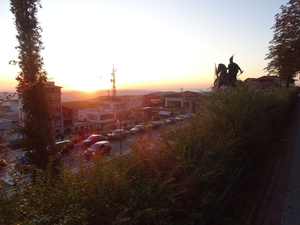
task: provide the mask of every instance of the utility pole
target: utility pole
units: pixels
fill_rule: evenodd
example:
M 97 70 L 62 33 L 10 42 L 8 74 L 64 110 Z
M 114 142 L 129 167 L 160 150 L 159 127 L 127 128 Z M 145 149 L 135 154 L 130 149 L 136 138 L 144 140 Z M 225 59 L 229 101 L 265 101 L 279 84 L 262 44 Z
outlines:
M 99 95 L 101 98 L 102 100 L 102 85 L 101 87 L 102 81 L 102 76 L 100 76 L 100 91 Z
M 116 97 L 116 90 L 115 81 L 115 77 L 116 67 L 115 69 L 113 64 L 113 67 L 111 75 L 112 75 L 111 82 L 113 83 L 112 92 L 113 99 L 117 98 Z
M 100 111 L 100 109 L 102 98 L 102 89 L 101 85 L 102 81 L 101 82 L 102 76 L 100 76 L 100 86 L 99 99 L 99 105 L 98 106 Z

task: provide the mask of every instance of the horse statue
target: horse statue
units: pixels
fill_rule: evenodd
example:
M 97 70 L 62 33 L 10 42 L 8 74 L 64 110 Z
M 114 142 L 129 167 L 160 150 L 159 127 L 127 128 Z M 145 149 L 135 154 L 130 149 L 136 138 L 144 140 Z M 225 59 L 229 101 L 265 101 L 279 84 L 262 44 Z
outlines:
M 229 74 L 227 73 L 227 69 L 225 65 L 221 63 L 219 65 L 218 63 L 217 74 L 217 78 L 214 83 L 216 87 L 216 90 L 218 90 L 222 87 L 220 86 L 228 86 L 230 83 L 229 78 Z
M 230 57 L 229 62 L 230 62 L 227 68 L 223 63 L 218 64 L 218 68 L 215 68 L 215 74 L 217 77 L 214 82 L 214 90 L 218 90 L 224 86 L 224 87 L 231 86 L 236 86 L 236 82 L 241 82 L 237 80 L 237 75 L 239 70 L 240 72 L 240 74 L 239 75 L 243 73 L 244 72 L 239 66 L 239 65 L 233 62 L 233 56 Z
M 230 57 L 228 67 L 229 82 L 229 85 L 235 86 L 236 80 L 237 82 L 237 76 L 239 70 L 241 75 L 244 71 L 239 67 L 239 65 L 233 62 L 233 57 L 234 55 Z

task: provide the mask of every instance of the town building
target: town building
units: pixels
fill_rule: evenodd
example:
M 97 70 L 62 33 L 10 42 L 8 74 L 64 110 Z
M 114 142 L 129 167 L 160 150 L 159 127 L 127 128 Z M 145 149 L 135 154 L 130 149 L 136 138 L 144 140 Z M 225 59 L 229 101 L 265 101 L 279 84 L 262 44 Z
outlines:
M 202 102 L 206 100 L 209 96 L 208 93 L 200 92 L 185 91 L 179 93 L 175 92 L 171 93 L 161 93 L 160 96 L 152 94 L 144 98 L 149 105 L 144 104 L 143 107 L 134 108 L 132 111 L 133 117 L 136 120 L 154 120 L 162 118 L 166 118 L 175 116 L 179 114 L 185 114 L 190 112 L 194 112 L 201 109 Z
M 80 130 L 92 129 L 94 125 L 91 123 L 87 122 L 75 121 L 74 116 L 73 110 L 69 108 L 62 106 L 61 97 L 62 93 L 61 91 L 62 87 L 56 86 L 54 82 L 47 82 L 47 84 L 45 85 L 47 100 L 49 104 L 50 115 L 52 116 L 54 132 L 57 133 L 71 134 L 76 132 Z M 18 92 L 18 99 L 11 99 L 9 102 L 11 112 L 15 112 L 18 116 L 17 121 L 23 122 L 22 121 L 25 115 L 22 109 L 22 94 Z
M 102 102 L 97 106 L 96 107 L 94 103 L 94 108 L 85 109 L 81 110 L 78 110 L 78 117 L 79 121 L 87 121 L 92 122 L 96 125 L 94 126 L 103 125 L 107 123 L 112 122 L 125 117 L 125 112 L 134 108 L 136 108 L 142 106 L 142 100 L 138 98 L 132 97 L 128 98 L 130 99 L 124 99 L 116 98 L 108 100 L 105 100 Z
M 168 94 L 168 95 L 163 96 L 165 100 L 165 107 L 173 108 L 178 109 L 183 109 L 194 112 L 195 111 L 201 108 L 201 104 L 200 103 L 206 99 L 207 99 L 208 95 L 208 94 L 204 92 L 200 92 L 184 91 L 184 92 Z
M 73 134 L 82 131 L 90 131 L 97 127 L 122 119 L 130 119 L 132 122 L 135 121 L 149 120 L 172 117 L 178 114 L 185 114 L 189 112 L 194 112 L 201 108 L 201 102 L 205 100 L 209 95 L 204 92 L 195 92 L 187 91 L 179 93 L 173 92 L 166 92 L 155 93 L 139 96 L 121 96 L 103 100 L 89 100 L 89 108 L 80 110 L 76 112 L 69 108 L 62 105 L 61 99 L 62 93 L 61 91 L 62 87 L 56 86 L 54 82 L 48 82 L 45 86 L 51 114 L 53 119 L 53 125 L 55 133 Z M 22 110 L 22 99 L 20 94 L 19 99 L 10 99 L 10 110 L 16 113 L 18 119 L 15 119 L 15 123 L 22 120 L 24 117 L 24 113 Z
M 258 78 L 248 78 L 243 81 L 248 84 L 257 88 L 258 89 L 272 91 L 276 90 L 282 87 L 286 87 L 286 83 L 278 76 L 262 76 Z M 291 79 L 293 80 L 289 83 L 290 88 L 291 87 L 295 86 L 295 79 Z

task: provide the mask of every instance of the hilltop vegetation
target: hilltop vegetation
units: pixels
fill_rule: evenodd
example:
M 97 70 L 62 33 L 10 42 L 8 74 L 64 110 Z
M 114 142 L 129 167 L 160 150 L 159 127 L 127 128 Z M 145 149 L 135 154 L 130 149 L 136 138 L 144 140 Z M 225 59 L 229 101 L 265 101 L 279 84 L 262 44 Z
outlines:
M 282 135 L 284 125 L 288 115 L 290 103 L 300 88 L 281 89 L 273 93 L 267 93 L 255 90 L 245 85 L 240 85 L 235 88 L 228 88 L 224 91 L 214 92 L 201 111 L 197 112 L 192 121 L 184 123 L 180 128 L 172 129 L 165 133 L 161 134 L 162 140 L 154 149 L 143 148 L 141 144 L 132 144 L 132 154 L 122 157 L 113 157 L 108 161 L 104 157 L 95 158 L 88 168 L 82 162 L 78 173 L 73 174 L 69 168 L 60 168 L 60 173 L 54 178 L 51 166 L 36 179 L 35 185 L 22 184 L 16 185 L 17 194 L 8 198 L 3 191 L 0 209 L 0 224 L 145 224 L 187 224 L 191 222 L 199 223 L 218 198 L 226 186 L 242 174 L 238 173 L 247 160 L 253 153 L 259 151 L 264 159 L 276 153 L 273 143 Z M 214 222 L 217 224 L 228 224 L 226 218 Z M 230 224 L 239 224 L 236 220 L 232 219 Z

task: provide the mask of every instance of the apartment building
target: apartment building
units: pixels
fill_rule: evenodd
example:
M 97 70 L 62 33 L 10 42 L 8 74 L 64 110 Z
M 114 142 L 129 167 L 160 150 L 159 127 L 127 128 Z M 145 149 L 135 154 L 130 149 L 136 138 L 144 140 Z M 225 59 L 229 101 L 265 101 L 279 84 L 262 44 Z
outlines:
M 61 95 L 62 95 L 61 91 L 62 87 L 58 86 L 55 85 L 55 82 L 48 82 L 45 86 L 46 93 L 48 104 L 49 102 L 50 115 L 52 116 L 54 132 L 62 132 L 66 134 L 69 134 L 75 131 L 76 127 L 75 129 L 73 114 L 73 110 L 69 108 L 62 106 L 61 99 Z M 19 118 L 19 120 L 23 120 L 25 115 L 23 111 L 22 110 L 22 96 L 23 95 L 19 94 L 19 98 L 10 100 L 10 110 L 18 112 Z M 82 129 L 86 127 L 86 125 L 78 124 L 77 130 Z
M 46 83 L 45 87 L 47 98 L 48 103 L 49 101 L 50 111 L 53 121 L 53 126 L 55 131 L 60 131 L 64 129 L 63 116 L 61 101 L 61 88 L 63 87 L 57 86 L 56 86 L 54 82 L 47 82 L 47 85 Z
M 92 122 L 96 125 L 104 124 L 107 123 L 118 120 L 121 114 L 128 110 L 133 109 L 131 108 L 141 107 L 143 102 L 140 98 L 130 97 L 132 98 L 126 99 L 121 99 L 117 98 L 103 101 L 100 106 L 95 106 L 95 104 L 93 108 L 78 110 L 78 119 L 81 121 L 87 121 Z

